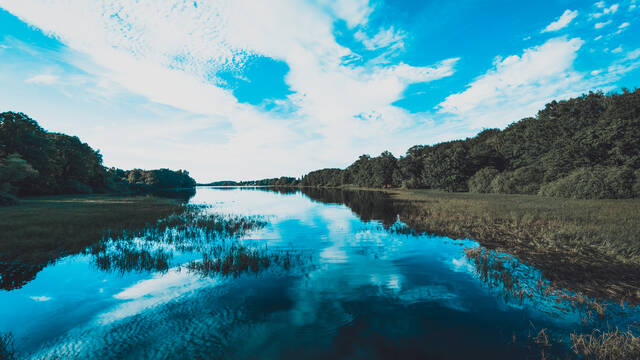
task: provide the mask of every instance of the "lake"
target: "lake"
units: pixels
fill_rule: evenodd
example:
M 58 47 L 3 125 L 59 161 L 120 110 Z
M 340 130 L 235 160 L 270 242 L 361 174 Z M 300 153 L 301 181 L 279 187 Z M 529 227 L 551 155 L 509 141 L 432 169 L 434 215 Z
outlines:
M 257 188 L 199 188 L 189 201 L 200 215 L 210 216 L 210 222 L 189 221 L 198 228 L 180 226 L 177 219 L 167 221 L 170 230 L 145 234 L 133 234 L 94 245 L 83 254 L 65 257 L 41 270 L 34 279 L 13 290 L 0 290 L 0 332 L 12 332 L 18 353 L 25 358 L 123 359 L 246 358 L 363 358 L 514 359 L 540 358 L 542 353 L 572 357 L 569 336 L 572 332 L 633 324 L 639 320 L 638 310 L 609 303 L 600 314 L 595 307 L 549 291 L 538 270 L 520 264 L 510 256 L 481 250 L 473 240 L 457 240 L 413 232 L 400 221 L 392 201 L 380 192 L 325 190 L 273 190 Z

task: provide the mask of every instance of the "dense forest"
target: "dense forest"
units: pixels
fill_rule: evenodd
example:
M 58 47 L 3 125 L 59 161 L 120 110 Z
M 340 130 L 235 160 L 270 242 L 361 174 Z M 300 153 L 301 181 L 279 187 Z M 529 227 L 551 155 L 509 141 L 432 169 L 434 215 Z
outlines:
M 511 194 L 537 194 L 547 196 L 575 198 L 623 198 L 640 197 L 640 90 L 630 91 L 624 90 L 619 94 L 590 93 L 570 100 L 550 102 L 534 117 L 523 119 L 510 125 L 503 130 L 487 129 L 471 138 L 440 143 L 432 146 L 424 145 L 413 146 L 399 160 L 387 151 L 375 157 L 363 155 L 345 169 L 323 169 L 310 172 L 299 180 L 289 178 L 287 185 L 310 187 L 335 187 L 347 185 L 376 188 L 393 187 L 433 189 L 455 192 L 502 193 Z M 271 179 L 270 185 L 278 185 L 279 179 Z
M 173 171 L 168 169 L 150 170 L 135 169 L 126 171 L 114 168 L 107 168 L 102 165 L 102 155 L 75 136 L 49 132 L 40 127 L 35 120 L 22 113 L 5 112 L 0 114 L 0 205 L 16 203 L 16 196 L 64 194 L 113 193 L 143 193 L 161 189 L 194 187 L 195 183 L 186 170 Z

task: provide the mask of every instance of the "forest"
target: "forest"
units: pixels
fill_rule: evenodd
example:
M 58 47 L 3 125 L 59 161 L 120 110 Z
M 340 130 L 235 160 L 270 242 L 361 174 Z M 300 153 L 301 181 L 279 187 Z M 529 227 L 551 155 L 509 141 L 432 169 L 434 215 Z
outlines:
M 627 198 L 640 197 L 640 88 L 632 92 L 627 90 L 606 95 L 600 92 L 588 94 L 568 100 L 551 102 L 534 117 L 526 118 L 511 124 L 504 129 L 485 129 L 474 137 L 431 145 L 418 145 L 412 147 L 398 160 L 387 150 L 378 156 L 363 155 L 345 169 L 324 169 L 313 171 L 302 177 L 298 184 L 302 186 L 325 187 L 353 186 L 374 188 L 397 187 L 416 189 L 433 189 L 452 192 L 500 193 L 507 194 L 536 194 L 546 196 L 572 198 Z
M 59 133 L 48 132 L 39 126 L 37 122 L 23 113 L 5 112 L 0 114 L 0 205 L 8 205 L 17 203 L 17 197 L 43 195 L 103 193 L 126 193 L 131 194 L 152 192 L 156 190 L 195 187 L 195 182 L 185 170 L 173 171 L 168 169 L 148 170 L 135 169 L 131 170 L 123 170 L 115 168 L 106 168 L 102 163 L 102 155 L 77 137 Z

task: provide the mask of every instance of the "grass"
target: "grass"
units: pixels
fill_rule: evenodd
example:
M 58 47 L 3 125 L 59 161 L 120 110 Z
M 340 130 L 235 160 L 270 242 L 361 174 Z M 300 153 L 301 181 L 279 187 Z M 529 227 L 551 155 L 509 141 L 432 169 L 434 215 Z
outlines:
M 615 331 L 601 332 L 596 330 L 591 334 L 571 335 L 572 348 L 576 354 L 587 360 L 631 360 L 640 359 L 640 337 L 635 336 L 630 330 L 625 332 L 616 329 Z
M 5 360 L 11 360 L 16 358 L 16 354 L 14 344 L 14 336 L 10 333 L 5 333 L 7 334 L 0 333 L 0 359 Z
M 150 197 L 119 197 L 91 195 L 89 196 L 61 196 L 24 199 L 16 206 L 0 208 L 0 288 L 7 290 L 18 288 L 34 278 L 41 269 L 61 257 L 82 252 L 88 247 L 102 240 L 108 232 L 117 233 L 146 228 L 161 219 L 184 210 L 185 206 L 174 200 Z
M 557 288 L 564 288 L 597 298 L 640 303 L 640 199 L 624 200 L 577 200 L 521 195 L 446 193 L 423 190 L 391 190 L 390 194 L 401 220 L 418 231 L 460 239 L 472 239 L 489 249 L 512 254 L 522 262 L 540 269 L 544 277 L 552 282 Z

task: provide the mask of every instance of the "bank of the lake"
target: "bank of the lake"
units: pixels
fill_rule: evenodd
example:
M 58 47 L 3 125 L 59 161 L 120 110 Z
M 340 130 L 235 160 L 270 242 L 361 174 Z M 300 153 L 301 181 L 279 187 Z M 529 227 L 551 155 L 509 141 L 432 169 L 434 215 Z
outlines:
M 424 190 L 393 189 L 384 191 L 391 195 L 401 220 L 417 231 L 461 239 L 474 239 L 484 247 L 515 255 L 520 260 L 541 270 L 546 278 L 558 287 L 573 290 L 598 298 L 640 303 L 640 199 L 616 200 L 580 200 L 524 195 L 452 193 Z
M 28 198 L 22 199 L 18 205 L 0 208 L 0 269 L 3 275 L 0 288 L 7 289 L 18 287 L 33 277 L 45 266 L 59 258 L 81 252 L 88 246 L 98 241 L 109 232 L 116 233 L 123 230 L 133 231 L 182 210 L 183 206 L 182 202 L 175 199 L 145 196 L 77 195 L 79 196 L 53 196 Z M 15 272 L 15 277 L 10 275 Z

